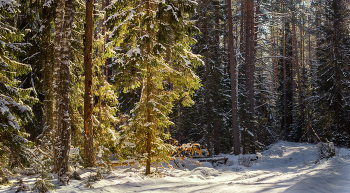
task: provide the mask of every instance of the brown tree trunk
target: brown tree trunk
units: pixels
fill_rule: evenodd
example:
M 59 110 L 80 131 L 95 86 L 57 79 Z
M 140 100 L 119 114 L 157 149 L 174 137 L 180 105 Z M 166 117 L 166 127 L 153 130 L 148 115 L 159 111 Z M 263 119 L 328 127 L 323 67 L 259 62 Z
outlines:
M 244 35 L 245 21 L 245 17 L 247 10 L 247 6 L 246 8 L 245 1 L 247 0 L 241 0 L 241 16 L 240 33 L 240 53 L 243 54 L 244 52 Z
M 52 8 L 47 6 L 44 6 L 42 10 L 43 10 L 42 15 L 47 16 L 48 16 L 44 23 L 45 27 L 43 31 L 43 45 L 44 49 L 42 49 L 42 53 L 44 58 L 43 62 L 44 72 L 43 76 L 44 78 L 43 83 L 44 81 L 44 85 L 43 89 L 45 93 L 44 110 L 44 123 L 45 133 L 53 137 L 53 133 L 51 129 L 53 128 L 52 122 L 50 121 L 52 117 L 52 96 L 53 92 L 52 83 L 52 61 L 51 38 L 50 39 L 51 33 L 51 24 L 54 18 Z M 45 146 L 48 144 L 42 144 Z
M 93 143 L 93 121 L 92 117 L 93 105 L 93 92 L 92 90 L 93 80 L 92 68 L 93 70 L 92 59 L 93 33 L 93 18 L 94 0 L 86 0 L 86 14 L 85 37 L 84 61 L 85 69 L 85 83 L 84 106 L 84 157 L 86 162 L 88 166 L 93 167 L 94 165 L 95 159 Z
M 288 132 L 287 131 L 289 128 L 286 127 L 287 123 L 287 98 L 286 81 L 287 83 L 286 74 L 286 47 L 285 30 L 285 16 L 283 16 L 283 24 L 282 28 L 283 42 L 283 69 L 284 79 L 283 83 L 284 101 L 284 125 L 283 123 L 284 128 L 284 132 Z M 282 2 L 282 13 L 284 13 L 284 2 Z
M 70 49 L 71 45 L 72 29 L 74 9 L 74 0 L 66 0 L 64 21 L 64 27 L 63 25 L 64 32 L 62 40 L 62 45 L 63 51 L 61 52 L 63 56 L 60 71 L 60 97 L 59 110 L 60 116 L 58 127 L 58 131 L 60 136 L 59 151 L 57 161 L 58 159 L 58 180 L 61 185 L 67 185 L 69 181 L 69 156 L 71 141 L 71 123 L 69 111 L 70 104 L 69 95 L 70 81 L 69 77 L 70 71 Z
M 312 64 L 311 55 L 311 36 L 309 33 L 308 37 L 309 41 L 308 39 L 308 52 L 309 62 L 310 68 Z M 309 122 L 309 113 L 307 113 L 307 124 L 308 122 L 307 127 L 308 127 L 307 134 L 307 139 L 310 144 L 311 141 L 311 130 L 309 126 L 310 125 Z M 309 24 L 310 26 L 310 22 L 309 20 Z
M 208 31 L 209 29 L 208 24 L 208 20 L 205 20 L 205 39 L 206 43 L 205 60 L 205 72 L 206 70 L 205 77 L 206 81 L 205 85 L 206 89 L 205 87 L 206 93 L 205 91 L 206 105 L 206 127 L 207 135 L 206 133 L 207 147 L 208 150 L 211 154 L 211 138 L 212 134 L 211 132 L 210 113 L 209 94 L 209 68 L 210 70 L 209 63 L 209 51 L 208 53 L 209 47 L 208 49 L 209 43 Z M 208 2 L 206 0 L 205 2 L 205 8 L 207 11 L 207 6 Z M 206 17 L 210 16 L 207 13 L 209 12 L 206 12 Z
M 145 174 L 147 175 L 151 173 L 151 168 L 150 170 L 152 158 L 151 155 L 152 146 L 151 148 L 152 138 L 152 129 L 148 124 L 147 128 L 146 141 L 146 150 L 147 154 L 146 167 L 146 172 Z M 149 61 L 147 64 L 147 68 L 146 87 L 146 98 L 147 104 L 151 99 L 150 100 L 152 86 L 151 83 L 151 74 L 150 70 Z M 151 109 L 148 105 L 147 110 L 147 123 L 152 123 Z M 151 10 L 150 2 L 151 1 L 147 0 L 146 5 L 146 16 L 149 17 L 150 15 L 150 8 Z M 151 48 L 149 44 L 147 44 L 147 48 L 146 52 L 148 55 L 151 51 Z M 148 22 L 147 25 L 147 32 L 150 33 L 150 22 Z
M 217 156 L 220 152 L 220 141 L 219 137 L 220 133 L 219 126 L 218 105 L 218 94 L 219 96 L 218 89 L 217 89 L 220 85 L 220 78 L 218 70 L 219 66 L 220 68 L 219 58 L 219 54 L 218 53 L 215 57 L 216 61 L 214 70 L 214 74 L 213 79 L 214 84 L 213 86 L 215 90 L 214 97 L 214 108 L 216 111 L 214 119 L 214 125 L 213 123 L 214 129 L 214 152 Z M 219 28 L 220 30 L 219 24 L 220 26 L 219 19 L 219 11 L 218 7 L 220 2 L 217 0 L 216 2 L 215 11 L 216 9 L 215 23 L 216 33 L 215 31 L 216 48 L 218 52 L 220 50 L 220 46 L 219 41 L 220 43 L 219 34 Z
M 336 94 L 335 100 L 335 117 L 336 131 L 339 131 L 340 127 L 340 114 L 342 110 L 342 100 L 343 96 L 341 94 L 341 85 L 342 85 L 341 81 L 342 73 L 339 66 L 338 62 L 343 62 L 342 59 L 342 50 L 341 45 L 340 47 L 342 37 L 341 36 L 340 38 L 342 29 L 341 25 L 341 11 L 340 13 L 341 7 L 341 0 L 335 0 L 333 1 L 334 11 L 334 18 L 335 18 L 333 22 L 334 35 L 333 39 L 334 45 L 334 55 L 336 63 L 335 65 L 334 63 L 334 76 L 334 86 L 335 86 L 334 90 Z
M 298 83 L 299 97 L 299 101 L 301 117 L 301 131 L 304 131 L 304 109 L 302 93 L 301 79 L 299 69 L 299 65 L 297 65 L 297 73 Z M 304 22 L 304 18 L 302 18 L 302 26 L 300 27 L 301 49 L 301 68 L 305 67 L 304 66 L 303 64 L 304 62 L 304 36 L 303 32 Z
M 248 91 L 249 111 L 249 129 L 253 135 L 254 135 L 255 131 L 254 127 L 254 83 L 255 75 L 254 77 L 255 59 L 255 47 L 254 49 L 255 41 L 255 35 L 254 31 L 255 27 L 254 20 L 254 0 L 246 0 L 246 5 L 247 9 L 246 16 L 246 35 L 246 50 L 245 56 L 246 66 L 245 65 L 246 70 L 245 74 L 247 93 Z M 250 137 L 251 142 L 250 145 L 250 149 L 252 153 L 255 153 L 255 147 L 254 143 L 255 139 L 254 136 L 251 136 Z
M 296 104 L 295 100 L 296 92 L 296 83 L 295 79 L 296 73 L 296 69 L 298 65 L 298 57 L 297 46 L 297 42 L 295 22 L 295 14 L 296 13 L 292 12 L 292 90 L 292 104 L 293 102 L 292 106 L 293 110 L 294 111 Z
M 54 55 L 53 76 L 53 80 L 52 78 L 53 83 L 52 106 L 52 116 L 50 121 L 52 128 L 53 134 L 53 138 L 54 144 L 53 142 L 54 158 L 54 172 L 57 173 L 59 164 L 57 159 L 59 155 L 59 147 L 58 147 L 60 142 L 58 137 L 59 135 L 58 129 L 59 117 L 59 109 L 58 105 L 59 97 L 59 93 L 60 69 L 62 61 L 62 42 L 63 32 L 64 18 L 64 14 L 65 0 L 57 0 L 57 4 L 55 24 L 55 32 Z
M 230 60 L 231 89 L 232 109 L 232 115 L 233 135 L 233 139 L 234 153 L 235 155 L 239 155 L 240 151 L 239 146 L 239 136 L 238 123 L 237 94 L 237 90 L 236 69 L 236 65 L 234 57 L 233 35 L 232 15 L 231 0 L 227 0 L 228 18 L 229 39 L 229 50 Z
M 151 172 L 150 168 L 151 164 L 151 159 L 152 159 L 151 155 L 151 151 L 152 133 L 150 126 L 147 126 L 146 146 L 147 157 L 146 166 L 146 175 L 150 174 Z M 147 73 L 146 92 L 146 100 L 147 102 L 150 101 L 151 89 L 151 78 L 149 65 L 147 65 Z M 151 111 L 151 110 L 148 106 L 147 111 L 147 121 L 148 123 L 152 122 Z

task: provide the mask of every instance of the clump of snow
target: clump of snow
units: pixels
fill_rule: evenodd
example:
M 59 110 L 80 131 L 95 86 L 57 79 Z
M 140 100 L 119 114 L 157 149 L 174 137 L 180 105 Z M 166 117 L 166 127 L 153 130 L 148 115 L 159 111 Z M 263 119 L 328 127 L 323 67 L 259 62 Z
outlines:
M 341 148 L 335 148 L 336 155 L 330 158 L 320 160 L 318 164 L 315 163 L 318 158 L 319 147 L 315 144 L 295 143 L 282 141 L 270 146 L 268 150 L 263 151 L 256 155 L 248 155 L 247 157 L 256 158 L 252 162 L 251 168 L 243 165 L 239 165 L 239 159 L 242 155 L 237 156 L 233 155 L 221 155 L 229 158 L 225 165 L 221 164 L 215 167 L 207 162 L 202 162 L 200 166 L 196 161 L 188 159 L 181 159 L 173 160 L 168 164 L 157 165 L 158 168 L 152 168 L 153 176 L 144 176 L 145 167 L 137 165 L 131 166 L 117 167 L 109 173 L 103 173 L 103 179 L 95 182 L 92 185 L 94 189 L 87 188 L 83 181 L 88 179 L 88 177 L 96 174 L 92 171 L 78 170 L 82 180 L 71 180 L 69 185 L 60 187 L 54 192 L 148 192 L 228 192 L 293 192 L 297 193 L 302 192 L 338 192 L 342 193 L 349 192 L 350 188 L 350 153 L 349 149 Z M 22 176 L 23 181 L 30 185 L 35 181 L 35 175 L 30 176 Z M 8 186 L 0 187 L 0 192 L 15 192 L 15 189 Z M 15 185 L 16 178 L 11 179 Z

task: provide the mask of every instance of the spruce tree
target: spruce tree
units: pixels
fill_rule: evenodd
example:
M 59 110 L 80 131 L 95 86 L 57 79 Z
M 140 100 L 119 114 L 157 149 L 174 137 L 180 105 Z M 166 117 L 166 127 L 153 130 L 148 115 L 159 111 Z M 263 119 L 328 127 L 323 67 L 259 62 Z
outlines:
M 14 25 L 13 21 L 15 14 L 19 12 L 17 1 L 2 1 L 0 5 L 0 54 L 0 135 L 0 177 L 4 177 L 3 169 L 7 166 L 13 167 L 18 166 L 23 166 L 22 164 L 28 163 L 29 159 L 27 153 L 25 152 L 27 143 L 26 134 L 22 127 L 26 122 L 31 121 L 32 113 L 30 105 L 33 105 L 34 98 L 30 96 L 32 89 L 22 89 L 17 87 L 22 83 L 18 79 L 18 77 L 30 71 L 31 67 L 28 65 L 18 61 L 19 56 L 25 53 L 22 46 L 23 35 Z
M 320 26 L 322 37 L 320 40 L 317 54 L 319 58 L 318 74 L 319 95 L 318 104 L 320 112 L 320 116 L 317 121 L 319 129 L 319 134 L 325 139 L 331 140 L 340 145 L 345 145 L 349 146 L 350 128 L 350 116 L 349 112 L 350 108 L 349 103 L 350 74 L 349 70 L 350 40 L 347 18 L 349 14 L 349 10 L 346 5 L 346 1 L 338 0 L 327 0 L 325 6 L 325 17 L 326 21 Z
M 196 42 L 190 37 L 199 31 L 194 27 L 194 22 L 188 19 L 195 11 L 195 2 L 186 0 L 176 1 L 158 1 L 150 0 L 144 1 L 134 0 L 132 1 L 116 1 L 107 7 L 107 14 L 110 15 L 106 23 L 111 31 L 110 37 L 116 46 L 115 80 L 117 85 L 123 87 L 125 92 L 141 87 L 141 96 L 139 101 L 131 112 L 131 118 L 121 133 L 120 144 L 139 159 L 144 158 L 146 162 L 146 174 L 150 174 L 150 166 L 152 162 L 169 161 L 169 155 L 173 150 L 171 145 L 164 144 L 164 140 L 170 137 L 164 133 L 164 129 L 172 124 L 168 116 L 172 110 L 174 100 L 181 100 L 183 105 L 189 105 L 193 104 L 191 96 L 200 86 L 200 80 L 194 73 L 194 68 L 202 64 L 199 56 L 192 53 L 189 45 Z

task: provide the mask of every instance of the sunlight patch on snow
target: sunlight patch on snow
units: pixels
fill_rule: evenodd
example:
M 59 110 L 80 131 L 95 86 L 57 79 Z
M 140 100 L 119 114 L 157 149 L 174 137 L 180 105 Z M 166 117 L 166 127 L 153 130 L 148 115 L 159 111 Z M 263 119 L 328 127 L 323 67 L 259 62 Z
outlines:
M 214 167 L 209 162 L 202 162 L 200 167 L 197 161 L 195 162 L 189 159 L 181 162 L 177 168 L 173 159 L 170 164 L 170 168 L 166 164 L 162 164 L 164 168 L 152 168 L 152 172 L 158 172 L 158 177 L 144 176 L 145 168 L 138 165 L 119 167 L 109 173 L 103 173 L 104 179 L 97 181 L 92 184 L 95 189 L 89 189 L 82 182 L 92 175 L 89 171 L 79 170 L 83 181 L 71 180 L 70 186 L 62 186 L 54 192 L 147 192 L 154 192 L 158 193 L 171 192 L 225 192 L 229 193 L 234 192 L 314 192 L 348 192 L 350 188 L 350 154 L 349 149 L 338 149 L 336 156 L 328 160 L 324 159 L 316 164 L 318 149 L 315 144 L 295 143 L 282 141 L 272 145 L 266 150 L 260 153 L 259 157 L 250 168 L 238 164 L 239 156 L 231 155 L 220 155 L 228 158 L 226 165 L 220 164 Z M 26 182 L 31 183 L 35 182 L 35 176 L 22 176 Z M 0 192 L 14 192 L 15 189 L 0 187 Z M 10 180 L 15 182 L 16 178 Z

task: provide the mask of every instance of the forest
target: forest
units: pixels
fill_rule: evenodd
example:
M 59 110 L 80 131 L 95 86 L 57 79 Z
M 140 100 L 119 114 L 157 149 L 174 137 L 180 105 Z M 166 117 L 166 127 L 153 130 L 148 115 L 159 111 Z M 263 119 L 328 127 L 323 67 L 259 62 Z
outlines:
M 306 144 L 321 143 L 328 153 L 322 157 L 328 159 L 336 154 L 331 148 L 350 148 L 350 3 L 346 0 L 125 0 L 0 0 L 0 185 L 10 183 L 11 176 L 31 169 L 41 180 L 36 181 L 33 186 L 41 193 L 53 189 L 49 174 L 54 174 L 58 185 L 65 186 L 79 176 L 77 168 L 96 170 L 99 177 L 101 168 L 109 170 L 115 166 L 121 167 L 126 161 L 139 164 L 146 176 L 154 176 L 163 163 L 175 163 L 178 158 L 191 160 L 196 156 L 214 159 L 224 155 L 245 156 L 258 155 L 275 144 L 302 143 Z

